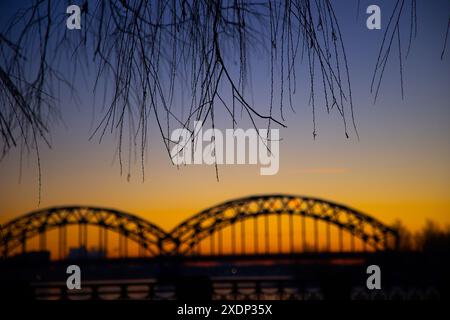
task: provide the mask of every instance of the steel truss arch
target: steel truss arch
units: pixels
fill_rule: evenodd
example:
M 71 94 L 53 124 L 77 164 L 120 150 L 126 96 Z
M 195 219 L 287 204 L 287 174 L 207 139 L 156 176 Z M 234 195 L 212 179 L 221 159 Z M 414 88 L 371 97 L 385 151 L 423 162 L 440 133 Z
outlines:
M 202 211 L 181 223 L 170 232 L 173 239 L 178 243 L 178 254 L 189 254 L 199 242 L 216 232 L 228 226 L 246 219 L 267 215 L 299 215 L 328 222 L 351 233 L 376 250 L 392 250 L 397 247 L 398 235 L 396 231 L 374 218 L 368 215 L 344 205 L 318 198 L 281 194 L 269 195 L 251 196 L 225 202 Z
M 13 250 L 19 246 L 23 245 L 26 240 L 56 228 L 72 225 L 88 225 L 97 226 L 104 229 L 114 231 L 136 242 L 153 256 L 163 254 L 163 242 L 169 240 L 170 242 L 170 236 L 163 230 L 157 226 L 143 219 L 131 214 L 112 209 L 96 207 L 82 206 L 66 206 L 64 207 L 53 207 L 33 212 L 17 218 L 2 226 L 3 241 L 0 246 L 1 251 L 5 257 Z
M 397 248 L 398 240 L 398 233 L 375 218 L 344 205 L 318 198 L 281 194 L 253 196 L 236 199 L 208 208 L 182 222 L 169 233 L 155 225 L 143 219 L 131 214 L 112 209 L 84 206 L 76 206 L 54 207 L 33 212 L 17 218 L 2 226 L 1 231 L 3 240 L 0 244 L 0 251 L 5 257 L 13 250 L 19 246 L 24 246 L 26 240 L 55 228 L 63 227 L 69 225 L 93 225 L 108 230 L 112 230 L 132 240 L 149 252 L 151 256 L 170 255 L 188 255 L 192 253 L 192 249 L 202 240 L 224 228 L 251 218 L 256 218 L 271 215 L 284 215 L 301 216 L 332 224 L 358 238 L 376 250 L 391 250 Z

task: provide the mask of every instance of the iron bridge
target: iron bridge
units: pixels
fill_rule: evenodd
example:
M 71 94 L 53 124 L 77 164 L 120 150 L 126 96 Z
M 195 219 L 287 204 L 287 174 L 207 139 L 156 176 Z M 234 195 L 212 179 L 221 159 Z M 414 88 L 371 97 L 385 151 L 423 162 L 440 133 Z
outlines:
M 57 245 L 58 259 L 67 259 L 68 247 L 68 227 L 77 226 L 78 247 L 89 247 L 89 230 L 93 227 L 97 228 L 96 245 L 98 250 L 112 256 L 111 232 L 117 236 L 117 257 L 130 257 L 128 239 L 139 248 L 133 255 L 142 257 L 215 255 L 288 254 L 304 252 L 348 252 L 359 251 L 366 252 L 396 250 L 398 243 L 398 235 L 397 231 L 371 216 L 344 205 L 316 198 L 282 194 L 244 197 L 225 202 L 202 211 L 185 220 L 168 232 L 150 222 L 135 215 L 113 209 L 83 206 L 54 207 L 32 212 L 14 219 L 1 227 L 2 238 L 0 248 L 3 258 L 27 252 L 27 244 L 33 238 L 37 238 L 39 251 L 47 251 L 47 233 L 56 230 L 58 237 Z

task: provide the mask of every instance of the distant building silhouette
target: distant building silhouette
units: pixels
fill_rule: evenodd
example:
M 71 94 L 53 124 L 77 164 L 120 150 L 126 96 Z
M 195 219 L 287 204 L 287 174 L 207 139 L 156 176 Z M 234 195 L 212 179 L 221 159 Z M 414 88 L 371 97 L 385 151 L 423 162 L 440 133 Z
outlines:
M 103 250 L 93 248 L 89 250 L 84 246 L 74 248 L 70 248 L 68 259 L 76 260 L 77 259 L 101 259 L 106 257 L 106 252 Z

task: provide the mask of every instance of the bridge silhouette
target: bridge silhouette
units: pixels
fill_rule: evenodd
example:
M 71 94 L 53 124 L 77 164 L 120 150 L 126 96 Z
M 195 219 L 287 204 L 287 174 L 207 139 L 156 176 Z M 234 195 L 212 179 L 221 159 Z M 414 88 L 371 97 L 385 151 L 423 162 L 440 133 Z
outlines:
M 112 250 L 108 250 L 111 240 L 107 233 L 113 233 L 117 235 L 118 252 L 117 257 L 130 257 L 128 240 L 138 245 L 137 256 L 142 257 L 214 255 L 235 255 L 288 254 L 314 252 L 366 252 L 396 250 L 398 243 L 398 235 L 396 231 L 375 218 L 344 205 L 316 198 L 281 194 L 244 197 L 225 202 L 202 211 L 185 220 L 170 231 L 166 231 L 158 226 L 135 215 L 112 209 L 81 206 L 54 207 L 33 212 L 19 217 L 5 224 L 1 229 L 3 237 L 0 249 L 4 257 L 27 253 L 27 243 L 34 238 L 39 238 L 39 251 L 47 250 L 47 234 L 57 229 L 58 259 L 67 258 L 68 227 L 78 226 L 78 248 L 86 248 L 90 245 L 88 227 L 95 227 L 99 230 L 95 237 L 97 249 L 107 256 Z
M 347 206 L 318 198 L 281 194 L 272 194 L 239 198 L 210 207 L 190 217 L 168 231 L 135 215 L 112 209 L 81 206 L 54 207 L 25 214 L 3 225 L 0 251 L 3 257 L 0 261 L 0 283 L 6 300 L 12 297 L 39 299 L 250 299 L 350 299 L 356 296 L 363 299 L 391 298 L 400 295 L 400 299 L 414 299 L 419 294 L 426 299 L 432 299 L 448 292 L 445 287 L 449 262 L 446 255 L 429 256 L 425 253 L 398 250 L 399 236 L 397 231 L 373 217 Z M 381 265 L 383 272 L 383 291 L 370 292 L 365 288 L 366 268 L 372 264 Z M 66 285 L 66 269 L 71 263 L 82 267 L 83 290 L 69 291 Z M 94 245 L 95 250 L 87 250 Z

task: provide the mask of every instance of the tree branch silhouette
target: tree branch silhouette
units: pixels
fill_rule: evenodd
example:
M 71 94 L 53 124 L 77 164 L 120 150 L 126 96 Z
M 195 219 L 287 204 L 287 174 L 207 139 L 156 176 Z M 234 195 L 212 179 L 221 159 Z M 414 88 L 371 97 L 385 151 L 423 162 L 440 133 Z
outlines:
M 213 108 L 225 108 L 234 127 L 239 122 L 238 107 L 256 128 L 257 121 L 264 121 L 268 127 L 272 125 L 284 126 L 284 100 L 288 97 L 290 109 L 294 110 L 292 95 L 296 89 L 296 67 L 307 55 L 310 83 L 310 99 L 314 124 L 313 135 L 316 136 L 316 85 L 321 84 L 325 96 L 327 113 L 336 108 L 345 125 L 345 133 L 348 137 L 346 113 L 351 114 L 354 127 L 353 107 L 346 56 L 337 18 L 329 0 L 257 1 L 231 0 L 227 1 L 175 0 L 97 1 L 83 4 L 83 29 L 74 36 L 65 29 L 65 9 L 58 1 L 41 0 L 16 14 L 0 35 L 1 49 L 0 71 L 2 108 L 0 112 L 0 124 L 2 157 L 18 145 L 37 152 L 41 141 L 50 146 L 50 127 L 58 112 L 58 96 L 54 95 L 56 82 L 74 90 L 70 77 L 57 62 L 69 56 L 76 69 L 82 66 L 96 69 L 94 92 L 99 91 L 100 81 L 109 86 L 102 117 L 91 136 L 101 140 L 107 132 L 118 134 L 119 161 L 122 173 L 122 151 L 126 133 L 131 134 L 131 145 L 139 146 L 142 164 L 148 139 L 149 119 L 154 119 L 168 153 L 173 142 L 170 138 L 170 129 L 175 125 L 187 128 L 196 120 L 213 121 Z M 270 53 L 271 69 L 271 97 L 269 110 L 254 106 L 247 97 L 248 77 L 250 67 L 249 55 L 258 51 Z M 274 113 L 275 68 L 280 70 L 279 120 Z M 191 101 L 187 110 L 176 110 L 175 99 L 183 90 L 187 90 Z
M 1 158 L 14 148 L 35 152 L 39 162 L 39 148 L 41 144 L 51 146 L 50 132 L 53 123 L 60 119 L 59 89 L 63 86 L 76 96 L 74 84 L 75 74 L 84 68 L 95 71 L 94 94 L 104 92 L 102 115 L 90 137 L 101 142 L 106 133 L 117 135 L 117 146 L 121 174 L 123 163 L 123 147 L 138 148 L 144 178 L 144 160 L 150 126 L 156 126 L 169 157 L 171 146 L 177 142 L 170 139 L 171 128 L 175 126 L 189 129 L 193 121 L 201 120 L 215 125 L 214 110 L 224 110 L 233 127 L 246 117 L 256 129 L 257 124 L 285 126 L 287 102 L 291 112 L 296 111 L 293 96 L 297 93 L 299 65 L 306 63 L 309 95 L 313 126 L 313 138 L 317 135 L 318 92 L 322 92 L 324 103 L 321 109 L 328 113 L 334 112 L 343 122 L 345 135 L 349 137 L 351 131 L 358 135 L 355 121 L 348 62 L 342 33 L 332 3 L 328 0 L 248 1 L 244 0 L 131 0 L 85 1 L 82 7 L 82 30 L 69 32 L 65 25 L 67 17 L 64 2 L 51 0 L 35 0 L 29 7 L 17 12 L 0 34 L 0 137 Z M 399 47 L 401 79 L 403 84 L 400 23 L 406 0 L 398 0 L 383 38 L 372 81 L 372 89 L 377 97 L 387 60 L 396 34 Z M 252 56 L 261 51 L 270 61 L 270 101 L 267 106 L 255 106 L 248 97 Z M 411 16 L 408 52 L 417 29 L 415 0 L 411 0 Z M 177 101 L 186 92 L 190 100 L 186 105 Z M 278 111 L 273 107 L 278 103 Z

